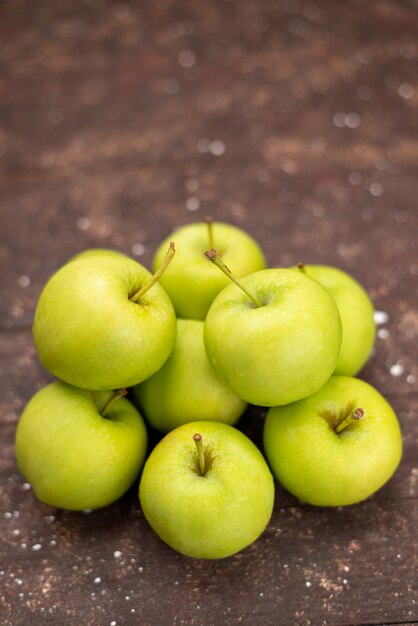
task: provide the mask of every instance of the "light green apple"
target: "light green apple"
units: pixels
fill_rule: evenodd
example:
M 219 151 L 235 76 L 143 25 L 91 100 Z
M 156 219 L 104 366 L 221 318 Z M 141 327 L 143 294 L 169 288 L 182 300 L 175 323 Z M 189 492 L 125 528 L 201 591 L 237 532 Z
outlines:
M 271 516 L 274 500 L 274 485 L 272 476 L 262 454 L 246 436 L 231 426 L 215 422 L 194 422 L 182 426 L 172 431 L 157 444 L 145 464 L 140 484 L 139 494 L 142 510 L 150 525 L 163 541 L 182 554 L 193 558 L 212 559 L 227 557 L 241 550 L 256 540 L 266 527 Z
M 369 357 L 375 338 L 374 308 L 368 295 L 360 284 L 344 271 L 334 267 L 318 265 L 303 265 L 303 270 L 306 274 L 319 282 L 333 298 L 338 308 L 342 323 L 342 342 L 339 356 L 334 374 L 353 376 L 359 372 Z
M 178 317 L 204 320 L 208 310 L 215 297 L 228 283 L 228 279 L 208 263 L 204 256 L 204 252 L 211 248 L 215 247 L 221 252 L 226 263 L 232 267 L 239 277 L 265 268 L 266 264 L 262 250 L 252 237 L 237 227 L 229 224 L 217 222 L 210 224 L 202 222 L 187 225 L 179 229 L 162 242 L 154 257 L 154 269 L 160 265 L 169 241 L 175 239 L 177 251 L 176 256 L 160 280 L 161 284 L 170 296 Z
M 42 364 L 59 378 L 78 387 L 90 389 L 112 389 L 131 386 L 149 377 L 162 366 L 173 348 L 176 332 L 176 320 L 174 311 L 168 296 L 160 285 L 154 284 L 142 295 L 138 302 L 134 301 L 140 289 L 151 282 L 151 275 L 145 268 L 131 259 L 119 253 L 94 250 L 77 256 L 53 275 L 43 290 L 36 310 L 33 331 L 35 343 Z
M 391 407 L 376 389 L 361 380 L 343 376 L 332 376 L 320 391 L 309 397 L 284 407 L 275 407 L 269 410 L 264 427 L 264 448 L 267 459 L 274 474 L 286 489 L 305 502 L 321 506 L 339 506 L 352 504 L 364 500 L 381 487 L 393 474 L 400 461 L 402 452 L 402 439 L 398 421 Z
M 246 407 L 246 403 L 239 398 L 217 375 L 208 361 L 203 340 L 203 322 L 199 320 L 187 320 L 179 319 L 177 327 L 177 339 L 171 355 L 159 371 L 142 383 L 134 388 L 134 393 L 144 415 L 153 427 L 163 432 L 167 432 L 183 424 L 194 421 L 218 421 L 232 425 L 236 423 Z
M 143 420 L 134 406 L 126 398 L 119 398 L 110 391 L 91 391 L 79 389 L 62 382 L 54 382 L 36 393 L 26 406 L 18 424 L 16 436 L 16 455 L 19 468 L 39 500 L 51 506 L 75 510 L 94 509 L 108 505 L 122 496 L 137 478 L 145 458 L 147 443 L 147 433 Z
M 205 322 L 204 337 L 206 351 L 212 366 L 238 396 L 251 403 L 264 406 L 288 404 L 314 393 L 325 383 L 335 368 L 341 343 L 341 320 L 334 301 L 318 282 L 298 272 L 288 269 L 268 269 L 245 277 L 239 280 L 248 293 L 253 295 L 257 304 L 236 285 L 230 285 L 219 294 L 211 306 Z

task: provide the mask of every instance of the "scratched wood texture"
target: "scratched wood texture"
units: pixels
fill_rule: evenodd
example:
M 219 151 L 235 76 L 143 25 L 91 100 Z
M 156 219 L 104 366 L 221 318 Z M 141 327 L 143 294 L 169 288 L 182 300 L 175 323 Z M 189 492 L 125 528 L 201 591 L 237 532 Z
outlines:
M 351 1 L 313 0 L 111 2 L 107 0 L 39 2 L 3 0 L 0 21 L 0 184 L 1 188 L 0 415 L 0 623 L 5 626 L 218 624 L 335 626 L 418 623 L 417 525 L 418 521 L 417 335 L 418 59 L 418 4 L 412 0 Z M 17 419 L 29 397 L 52 378 L 38 363 L 30 331 L 36 301 L 47 277 L 73 254 L 89 246 L 114 247 L 149 265 L 159 241 L 175 227 L 208 215 L 242 226 L 261 242 L 271 266 L 303 261 L 338 265 L 359 279 L 388 319 L 380 328 L 373 356 L 361 375 L 387 397 L 399 416 L 404 436 L 404 459 L 392 480 L 369 501 L 343 509 L 319 509 L 301 504 L 278 486 L 273 518 L 262 538 L 233 558 L 212 562 L 190 560 L 175 553 L 158 540 L 143 518 L 136 498 L 137 485 L 115 505 L 87 515 L 56 510 L 36 502 L 15 465 L 13 442 Z M 252 407 L 239 425 L 260 445 L 264 411 Z

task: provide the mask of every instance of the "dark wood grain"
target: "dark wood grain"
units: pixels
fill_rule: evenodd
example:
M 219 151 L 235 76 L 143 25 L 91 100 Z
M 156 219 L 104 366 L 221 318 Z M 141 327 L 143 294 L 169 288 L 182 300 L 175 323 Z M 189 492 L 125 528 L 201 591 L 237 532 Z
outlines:
M 0 446 L 0 623 L 5 626 L 144 625 L 186 624 L 351 626 L 418 623 L 417 511 L 418 467 L 417 387 L 418 165 L 418 12 L 416 2 L 264 0 L 197 2 L 175 0 L 133 2 L 87 1 L 36 2 L 4 0 L 0 22 L 0 290 Z M 116 505 L 87 515 L 58 511 L 37 502 L 16 468 L 13 443 L 17 420 L 28 398 L 51 379 L 38 362 L 30 331 L 36 301 L 48 276 L 76 252 L 92 246 L 117 248 L 149 265 L 159 241 L 178 226 L 208 215 L 242 226 L 261 242 L 271 266 L 304 262 L 335 264 L 353 274 L 368 290 L 377 309 L 390 315 L 377 338 L 374 353 L 360 376 L 384 393 L 399 416 L 404 435 L 404 455 L 399 469 L 386 486 L 365 503 L 342 509 L 317 509 L 302 504 L 277 485 L 275 509 L 270 525 L 259 541 L 233 558 L 214 562 L 193 561 L 177 554 L 160 542 L 143 519 L 137 499 L 137 485 Z M 260 445 L 264 410 L 249 408 L 239 426 Z M 394 376 L 394 364 L 402 364 L 400 375 Z

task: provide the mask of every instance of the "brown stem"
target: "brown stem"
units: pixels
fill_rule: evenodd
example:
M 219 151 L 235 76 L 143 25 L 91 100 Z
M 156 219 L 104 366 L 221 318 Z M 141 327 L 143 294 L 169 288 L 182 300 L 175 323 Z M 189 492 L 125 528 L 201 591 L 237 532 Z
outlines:
M 115 401 L 122 397 L 127 395 L 127 390 L 123 388 L 122 388 L 115 391 L 106 402 L 103 408 L 101 409 L 100 413 L 102 417 L 104 417 L 106 412 L 108 411 Z
M 193 435 L 193 439 L 196 445 L 198 457 L 198 461 L 200 473 L 201 476 L 205 476 L 206 472 L 205 453 L 202 441 L 202 436 L 197 433 Z
M 231 271 L 226 265 L 219 254 L 216 249 L 212 249 L 205 252 L 205 256 L 215 265 L 232 281 L 252 300 L 257 307 L 261 307 L 262 305 L 259 301 L 243 284 Z
M 175 252 L 175 247 L 174 242 L 170 242 L 170 246 L 159 268 L 147 283 L 137 292 L 129 299 L 136 304 L 146 292 L 157 282 L 168 266 L 174 256 Z
M 362 408 L 358 408 L 353 411 L 345 418 L 335 427 L 334 432 L 338 434 L 342 431 L 352 423 L 361 419 L 364 415 L 364 411 Z

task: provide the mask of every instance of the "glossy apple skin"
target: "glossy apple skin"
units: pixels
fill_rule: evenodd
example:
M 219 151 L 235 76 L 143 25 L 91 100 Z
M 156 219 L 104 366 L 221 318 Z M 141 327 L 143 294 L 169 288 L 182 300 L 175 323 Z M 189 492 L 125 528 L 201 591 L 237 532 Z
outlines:
M 128 299 L 150 279 L 151 275 L 145 268 L 131 259 L 119 253 L 94 250 L 78 256 L 53 275 L 43 290 L 37 306 L 33 328 L 34 341 L 42 364 L 56 376 L 75 386 L 90 389 L 113 389 L 132 386 L 147 378 L 160 368 L 172 351 L 176 335 L 176 320 L 174 311 L 166 292 L 157 283 L 145 294 L 138 305 Z
M 290 403 L 314 393 L 325 383 L 335 368 L 341 342 L 341 321 L 335 302 L 316 281 L 300 273 L 287 269 L 269 269 L 252 274 L 242 279 L 243 284 L 259 299 L 263 306 L 257 308 L 249 298 L 235 285 L 231 285 L 223 290 L 213 302 L 205 322 L 204 337 L 206 351 L 212 366 L 238 396 L 251 403 L 263 406 L 272 406 Z
M 398 421 L 391 407 L 375 388 L 358 379 L 333 375 L 320 391 L 308 398 L 283 407 L 275 407 L 269 410 L 264 427 L 264 446 L 266 457 L 275 476 L 286 489 L 305 502 L 320 506 L 342 506 L 360 502 L 375 492 L 392 476 L 400 461 L 402 453 L 402 438 Z M 364 416 L 337 434 L 333 429 L 345 413 L 360 407 L 364 410 Z
M 257 539 L 267 525 L 271 516 L 274 499 L 274 485 L 272 476 L 262 454 L 248 438 L 231 426 L 214 422 L 196 422 L 181 426 L 165 436 L 152 452 L 145 465 L 141 480 L 139 493 L 142 510 L 150 525 L 163 541 L 179 552 L 190 557 L 206 559 L 224 558 L 241 550 Z M 207 453 L 212 459 L 210 467 L 205 476 L 199 475 L 196 447 L 192 437 L 196 433 L 200 434 Z
M 324 287 L 334 300 L 340 313 L 342 324 L 342 342 L 339 356 L 334 374 L 353 376 L 359 372 L 366 362 L 374 345 L 375 335 L 374 308 L 369 296 L 360 284 L 344 271 L 334 267 L 317 265 L 305 265 L 305 273 L 316 280 Z
M 208 227 L 206 223 L 194 223 L 178 229 L 160 245 L 155 255 L 153 265 L 154 269 L 160 265 L 170 241 L 174 240 L 176 244 L 176 255 L 159 281 L 170 296 L 178 317 L 204 320 L 211 304 L 220 291 L 229 284 L 229 279 L 206 259 L 203 253 L 210 248 L 208 236 Z M 225 262 L 238 277 L 266 268 L 266 263 L 262 250 L 252 237 L 237 227 L 225 223 L 213 222 L 213 235 L 214 245 L 221 254 Z
M 153 427 L 165 433 L 185 423 L 196 421 L 218 421 L 232 425 L 236 423 L 246 407 L 246 403 L 237 396 L 217 375 L 208 361 L 203 342 L 203 322 L 199 320 L 187 320 L 179 319 L 177 327 L 177 339 L 172 353 L 160 370 L 141 384 L 134 388 L 134 394 L 145 417 Z
M 103 418 L 98 412 L 105 404 L 112 392 L 108 391 L 95 392 L 78 389 L 62 382 L 54 382 L 36 393 L 26 407 L 19 421 L 16 436 L 16 455 L 19 468 L 39 500 L 51 506 L 73 510 L 94 509 L 108 505 L 123 495 L 137 477 L 144 461 L 147 447 L 147 433 L 143 420 L 134 406 L 125 398 L 116 399 Z

